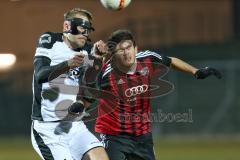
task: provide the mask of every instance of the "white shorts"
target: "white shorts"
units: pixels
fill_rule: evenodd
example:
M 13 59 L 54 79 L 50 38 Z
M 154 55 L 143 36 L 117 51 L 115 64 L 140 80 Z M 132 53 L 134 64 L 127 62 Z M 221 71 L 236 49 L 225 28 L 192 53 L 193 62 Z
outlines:
M 32 144 L 34 148 L 41 158 L 45 160 L 81 160 L 84 154 L 90 150 L 96 147 L 103 147 L 103 144 L 87 129 L 85 125 L 82 121 L 76 122 L 43 122 L 35 120 L 32 122 L 31 135 Z

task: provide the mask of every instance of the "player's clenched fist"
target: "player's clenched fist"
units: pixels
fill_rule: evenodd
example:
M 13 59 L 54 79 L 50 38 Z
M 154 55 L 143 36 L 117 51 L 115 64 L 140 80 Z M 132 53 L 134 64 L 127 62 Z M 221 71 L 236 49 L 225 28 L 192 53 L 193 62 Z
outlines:
M 92 49 L 91 54 L 97 58 L 101 58 L 101 57 L 106 55 L 108 53 L 108 49 L 106 44 L 101 40 L 99 41 L 97 41 L 94 45 Z
M 217 69 L 210 67 L 204 67 L 206 68 L 202 68 L 196 71 L 198 72 L 195 73 L 195 77 L 198 79 L 205 79 L 207 77 L 212 75 L 218 78 L 219 79 L 220 79 L 222 78 L 222 74 Z
M 84 61 L 84 56 L 86 56 L 82 53 L 79 53 L 77 54 L 72 58 L 69 60 L 68 61 L 68 65 L 71 69 L 72 68 L 78 67 L 82 65 Z

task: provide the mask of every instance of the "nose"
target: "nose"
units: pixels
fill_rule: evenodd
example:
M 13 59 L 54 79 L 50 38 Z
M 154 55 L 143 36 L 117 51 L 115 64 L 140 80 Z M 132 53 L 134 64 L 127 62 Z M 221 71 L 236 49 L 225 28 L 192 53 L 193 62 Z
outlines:
M 88 33 L 82 33 L 84 34 L 80 34 L 86 37 L 90 36 L 89 35 Z
M 126 47 L 124 50 L 124 55 L 128 55 L 129 53 L 129 51 Z
M 79 33 L 82 34 L 84 36 L 88 37 L 89 35 L 89 33 L 85 30 L 86 31 Z
M 78 34 L 82 35 L 86 37 L 90 36 L 89 35 L 89 31 L 86 29 L 78 29 Z

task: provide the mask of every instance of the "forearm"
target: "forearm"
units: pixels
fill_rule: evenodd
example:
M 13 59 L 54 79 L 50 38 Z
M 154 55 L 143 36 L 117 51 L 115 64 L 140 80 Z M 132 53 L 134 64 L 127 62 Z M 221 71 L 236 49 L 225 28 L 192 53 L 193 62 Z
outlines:
M 58 65 L 50 66 L 50 61 L 48 60 L 46 60 L 46 58 L 39 57 L 34 59 L 34 65 L 35 77 L 38 83 L 44 83 L 52 80 L 56 78 L 60 75 L 64 73 L 69 70 L 68 64 L 67 61 L 59 64 Z
M 50 81 L 56 78 L 60 75 L 64 73 L 68 70 L 69 70 L 69 68 L 66 62 L 63 62 L 59 64 L 58 65 L 46 67 L 42 67 L 36 75 L 39 82 L 42 83 Z
M 87 85 L 91 85 L 96 83 L 96 80 L 97 76 L 101 70 L 103 63 L 103 59 L 94 57 L 91 57 L 94 61 L 92 65 L 89 65 L 89 66 L 85 72 L 85 76 L 84 79 Z
M 174 57 L 170 57 L 171 59 L 171 67 L 174 69 L 184 72 L 189 73 L 194 75 L 198 69 L 191 65 L 185 62 L 180 59 Z

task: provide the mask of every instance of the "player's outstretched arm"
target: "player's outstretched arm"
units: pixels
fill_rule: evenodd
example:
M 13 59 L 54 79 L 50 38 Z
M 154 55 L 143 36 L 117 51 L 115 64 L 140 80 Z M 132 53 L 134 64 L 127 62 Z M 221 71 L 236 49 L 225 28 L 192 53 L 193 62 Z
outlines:
M 171 67 L 174 69 L 184 72 L 189 73 L 193 75 L 198 79 L 204 79 L 209 76 L 213 75 L 217 77 L 219 80 L 222 76 L 221 73 L 216 69 L 211 67 L 207 67 L 199 69 L 198 69 L 191 65 L 187 63 L 180 59 L 174 57 L 170 57 L 171 59 Z
M 174 57 L 170 57 L 171 59 L 171 67 L 174 69 L 184 72 L 189 73 L 194 75 L 197 71 L 198 69 L 182 60 Z

